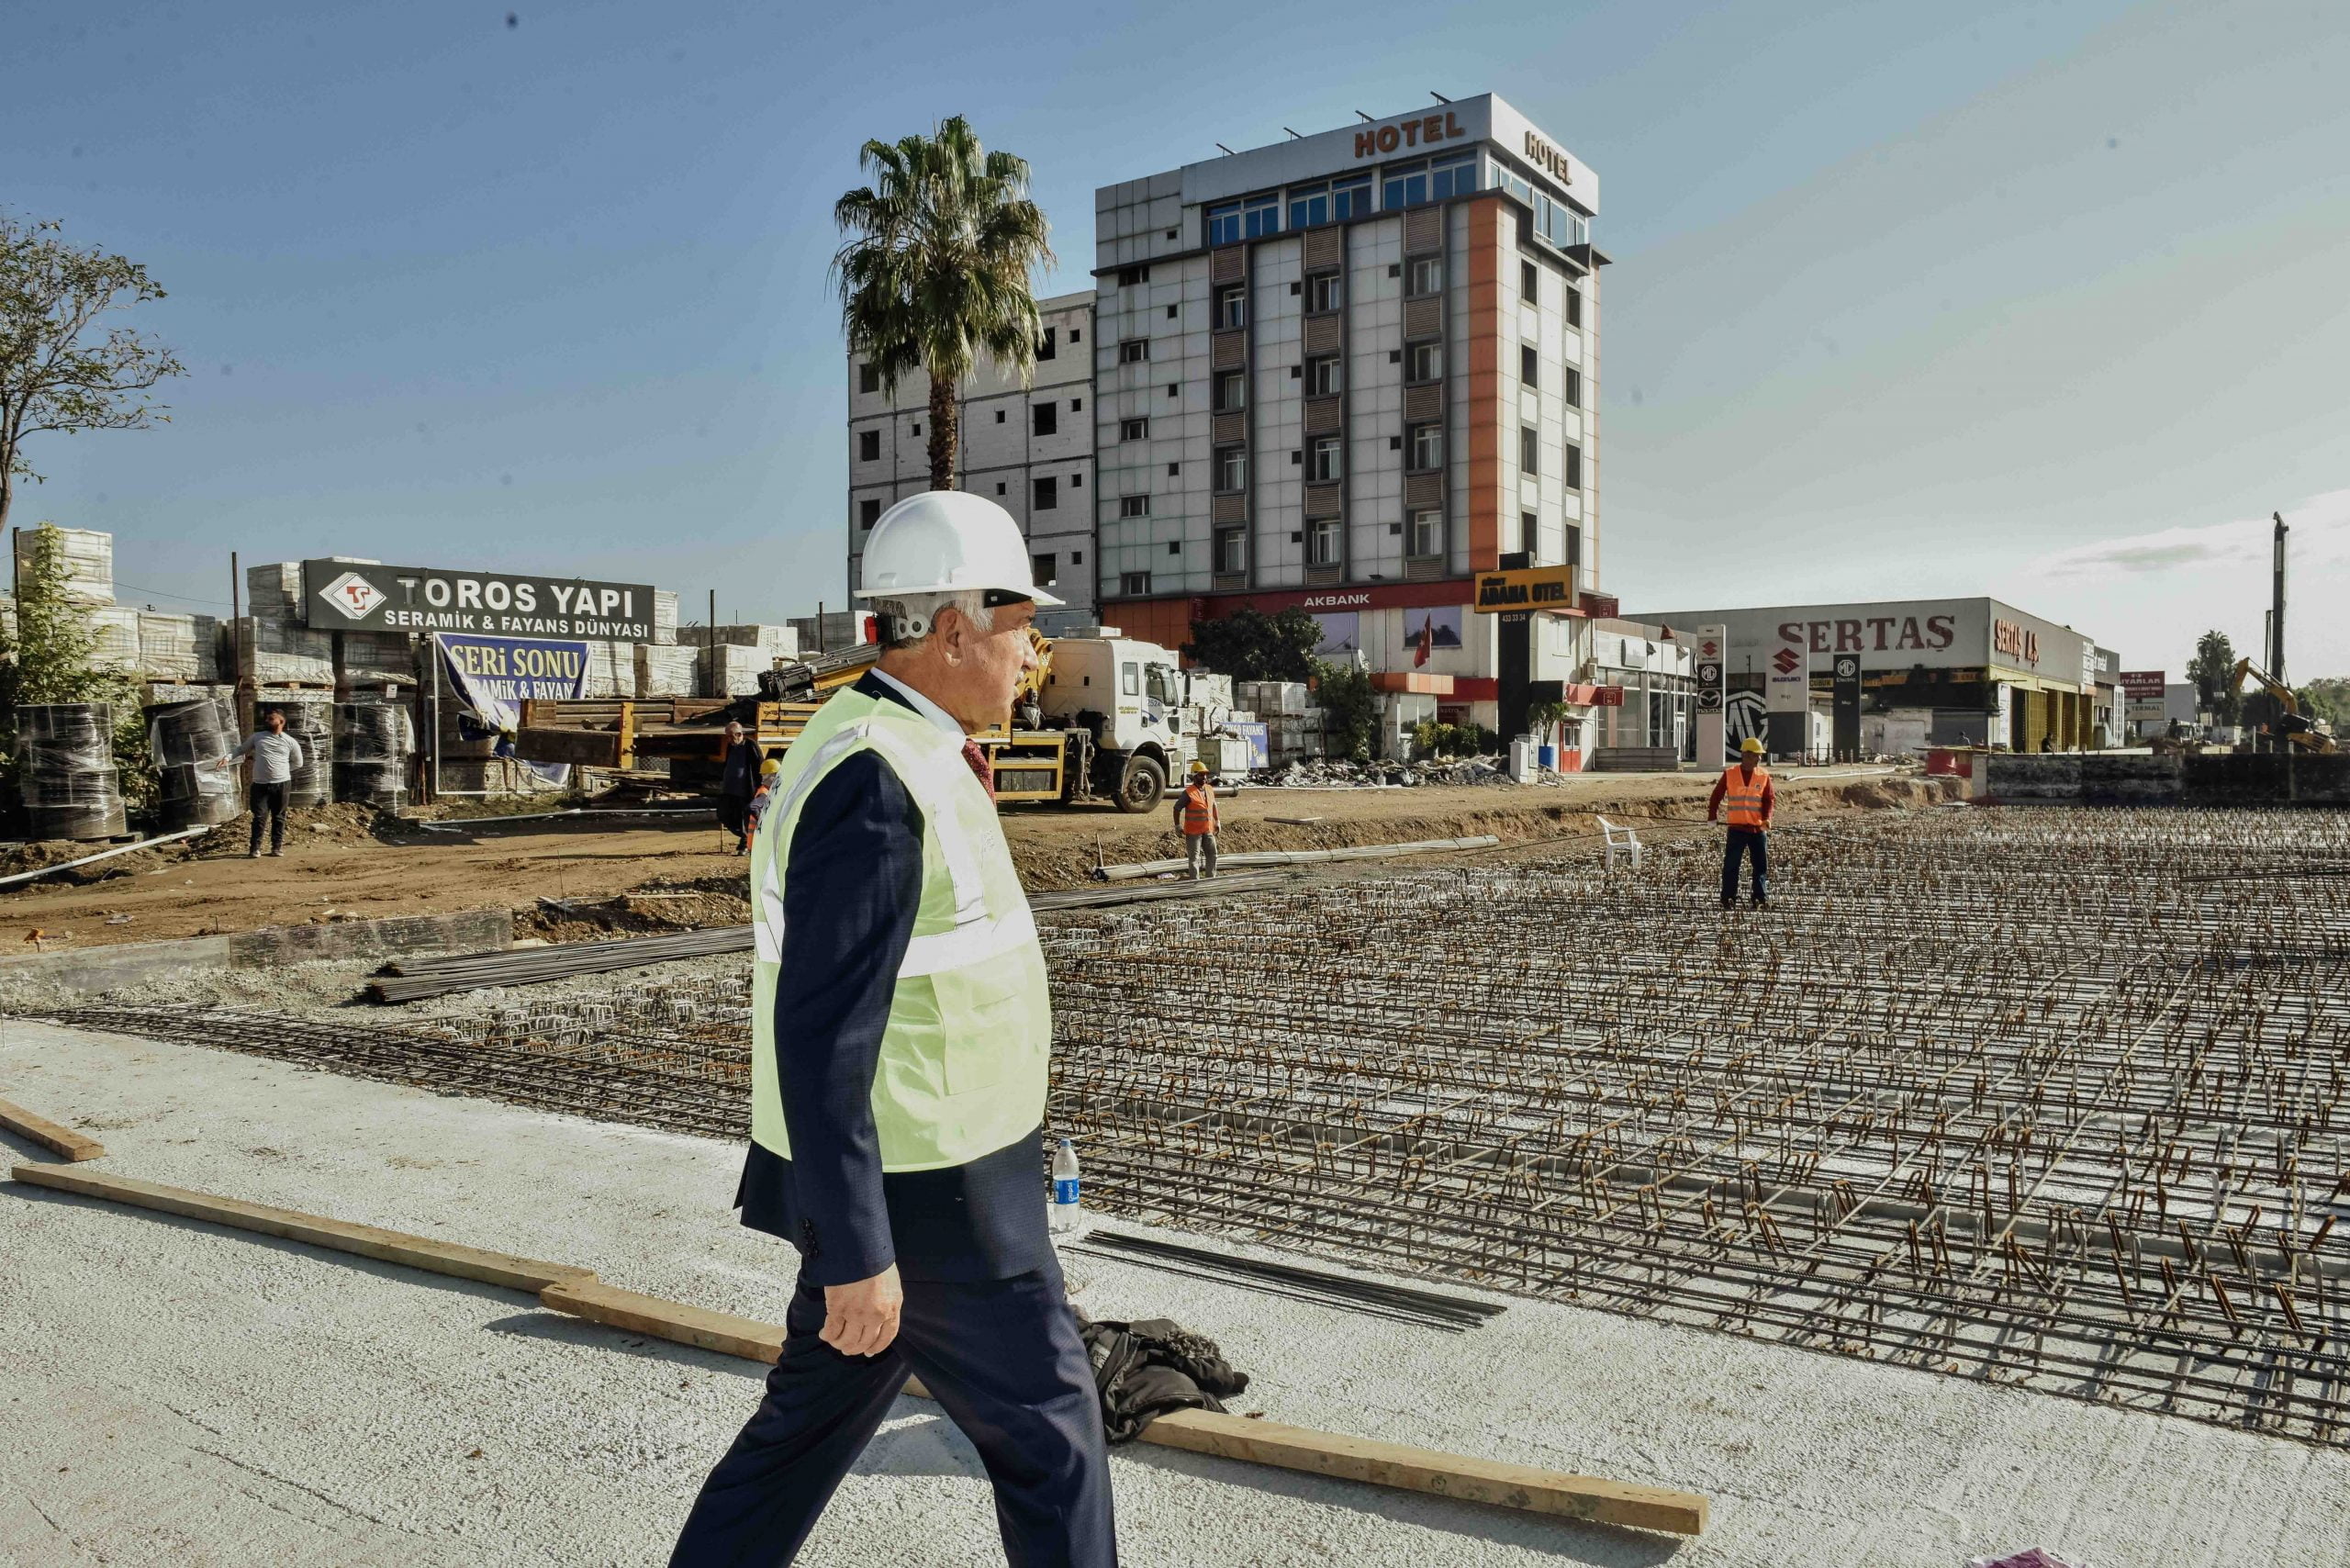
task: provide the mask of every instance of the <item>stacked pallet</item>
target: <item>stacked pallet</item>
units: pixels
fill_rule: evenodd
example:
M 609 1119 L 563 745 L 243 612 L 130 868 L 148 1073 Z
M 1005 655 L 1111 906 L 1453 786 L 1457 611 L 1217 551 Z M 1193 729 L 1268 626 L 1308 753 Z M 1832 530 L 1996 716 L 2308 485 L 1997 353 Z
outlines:
M 689 646 L 641 644 L 633 646 L 633 696 L 640 698 L 689 696 L 697 694 L 698 651 Z
M 699 665 L 705 689 L 729 696 L 741 696 L 757 693 L 759 674 L 773 668 L 776 657 L 757 647 L 721 642 L 704 652 Z
M 71 603 L 95 607 L 114 605 L 113 543 L 110 532 L 75 529 L 56 529 L 66 569 L 64 598 Z M 19 581 L 30 573 L 38 529 L 27 528 L 14 531 L 16 570 Z
M 151 679 L 209 682 L 218 680 L 221 621 L 209 615 L 188 615 L 144 610 L 138 612 L 138 671 Z
M 140 667 L 140 611 L 133 608 L 108 605 L 88 609 L 84 623 L 91 633 L 93 662 L 97 667 L 133 671 Z
M 309 630 L 279 618 L 248 615 L 234 621 L 231 633 L 241 655 L 245 673 L 260 685 L 326 687 L 334 683 L 331 634 Z
M 654 644 L 660 645 L 673 645 L 677 641 L 678 610 L 678 596 L 675 591 L 655 589 Z
M 797 628 L 788 623 L 720 624 L 708 629 L 700 639 L 719 644 L 743 646 L 758 650 L 771 657 L 796 658 L 800 646 Z
M 601 699 L 634 696 L 638 689 L 633 644 L 604 642 L 587 643 L 588 659 L 580 696 Z

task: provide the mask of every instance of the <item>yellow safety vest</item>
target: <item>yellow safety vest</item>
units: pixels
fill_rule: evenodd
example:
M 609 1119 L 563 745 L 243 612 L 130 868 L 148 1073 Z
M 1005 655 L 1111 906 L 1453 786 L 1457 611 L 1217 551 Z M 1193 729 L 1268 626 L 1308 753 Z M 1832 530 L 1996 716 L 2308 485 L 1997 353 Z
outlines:
M 817 783 L 848 756 L 870 749 L 888 763 L 923 814 L 923 880 L 912 936 L 898 973 L 870 1096 L 884 1170 L 921 1170 L 963 1164 L 1004 1148 L 1034 1131 L 1044 1121 L 1051 1024 L 1045 965 L 1032 914 L 1007 848 L 996 808 L 962 755 L 959 739 L 901 703 L 850 689 L 838 692 L 813 716 L 785 756 L 751 864 L 755 948 L 752 1139 L 778 1157 L 790 1157 L 772 1018 L 784 935 L 785 877 L 800 813 Z

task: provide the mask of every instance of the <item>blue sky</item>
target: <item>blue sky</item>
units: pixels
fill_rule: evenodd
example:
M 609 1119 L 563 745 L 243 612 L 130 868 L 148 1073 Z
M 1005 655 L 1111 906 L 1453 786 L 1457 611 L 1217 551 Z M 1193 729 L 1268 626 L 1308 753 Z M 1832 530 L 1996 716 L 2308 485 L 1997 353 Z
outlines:
M 0 203 L 147 262 L 172 296 L 143 317 L 190 364 L 164 431 L 42 441 L 16 518 L 113 530 L 124 599 L 204 610 L 227 598 L 229 551 L 253 561 L 329 553 L 656 581 L 734 620 L 802 612 L 841 596 L 845 393 L 835 308 L 826 289 L 832 198 L 857 181 L 856 146 L 964 112 L 988 141 L 1030 158 L 1061 256 L 1039 292 L 1086 286 L 1094 185 L 1421 102 L 1497 90 L 1597 169 L 1603 184 L 1602 577 L 1628 603 L 1757 603 L 1988 592 L 2094 633 L 2135 666 L 2178 668 L 2205 624 L 2258 640 L 2269 510 L 2298 524 L 2293 674 L 2350 673 L 2350 622 L 2323 610 L 2350 577 L 2350 17 L 2334 4 L 1539 5 L 1291 6 L 855 6 L 835 14 L 732 4 L 103 5 L 17 0 L 0 114 Z

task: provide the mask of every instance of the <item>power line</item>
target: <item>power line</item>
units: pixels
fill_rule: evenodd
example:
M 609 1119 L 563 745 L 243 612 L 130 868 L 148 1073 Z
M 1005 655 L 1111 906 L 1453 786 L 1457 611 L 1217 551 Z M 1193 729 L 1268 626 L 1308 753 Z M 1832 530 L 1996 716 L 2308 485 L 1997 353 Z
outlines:
M 198 596 L 188 596 L 118 581 L 114 585 L 118 589 L 128 589 L 138 594 L 218 607 L 229 607 L 229 601 L 215 600 Z

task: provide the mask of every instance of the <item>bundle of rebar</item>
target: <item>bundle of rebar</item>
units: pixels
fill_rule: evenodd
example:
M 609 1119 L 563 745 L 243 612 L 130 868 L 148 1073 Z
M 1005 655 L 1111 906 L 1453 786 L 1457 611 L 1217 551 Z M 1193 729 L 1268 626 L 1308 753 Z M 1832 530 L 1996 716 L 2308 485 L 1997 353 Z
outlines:
M 667 935 L 442 958 L 397 959 L 385 967 L 389 972 L 368 981 L 365 995 L 378 1003 L 411 1002 L 459 991 L 516 986 L 670 961 L 750 950 L 753 944 L 750 926 L 710 928 Z
M 1454 1333 L 1467 1330 L 1506 1310 L 1499 1305 L 1278 1262 L 1098 1229 L 1084 1238 L 1090 1247 L 1076 1248 L 1182 1274 Z

